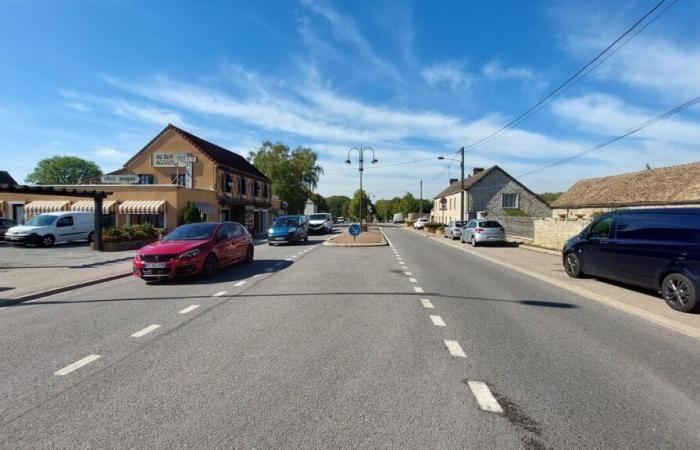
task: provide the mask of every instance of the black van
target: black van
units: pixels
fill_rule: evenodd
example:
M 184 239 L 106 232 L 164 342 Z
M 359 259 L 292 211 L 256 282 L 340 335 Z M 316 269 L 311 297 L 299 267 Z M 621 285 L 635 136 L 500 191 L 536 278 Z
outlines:
M 585 275 L 597 276 L 647 288 L 657 290 L 672 309 L 687 312 L 700 310 L 700 208 L 656 208 L 652 209 L 634 209 L 613 211 L 602 215 L 588 226 L 578 235 L 568 240 L 562 251 L 563 265 L 568 275 L 575 278 Z

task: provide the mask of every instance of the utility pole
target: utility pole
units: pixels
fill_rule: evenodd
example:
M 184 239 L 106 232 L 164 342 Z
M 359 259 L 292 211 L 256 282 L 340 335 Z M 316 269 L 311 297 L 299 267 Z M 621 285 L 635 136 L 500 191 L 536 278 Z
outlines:
M 455 161 L 460 163 L 461 175 L 460 207 L 460 219 L 463 223 L 465 219 L 464 216 L 465 213 L 464 208 L 464 176 L 465 154 L 465 148 L 461 147 L 459 151 L 461 156 L 460 161 L 452 158 L 448 158 L 441 156 L 438 157 L 439 160 L 450 160 Z
M 422 199 L 422 190 L 423 180 L 420 180 L 420 202 L 419 207 L 420 211 L 419 218 L 422 218 L 423 209 L 422 206 L 423 206 Z
M 359 159 L 358 161 L 359 165 L 360 179 L 360 228 L 362 231 L 363 213 L 363 175 L 364 151 L 372 151 L 372 159 L 371 163 L 374 164 L 379 161 L 376 159 L 374 150 L 370 147 L 360 147 L 358 148 L 351 148 L 348 152 L 348 156 L 345 164 L 351 164 L 350 154 L 353 150 L 358 152 Z

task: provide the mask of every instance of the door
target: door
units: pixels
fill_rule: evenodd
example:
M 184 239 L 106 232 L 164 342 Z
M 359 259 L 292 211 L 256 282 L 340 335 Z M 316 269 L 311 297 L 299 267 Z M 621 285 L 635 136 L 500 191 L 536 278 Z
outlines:
M 19 225 L 25 224 L 24 204 L 12 204 L 12 219 Z
M 467 242 L 471 241 L 472 235 L 473 237 L 473 231 L 475 227 L 476 229 L 476 221 L 472 220 L 468 222 L 467 226 L 463 228 L 463 241 Z
M 232 259 L 234 254 L 231 243 L 229 227 L 227 223 L 223 223 L 217 231 L 216 237 L 215 250 L 220 266 L 228 264 Z
M 231 237 L 233 254 L 233 258 L 237 261 L 244 259 L 246 255 L 248 241 L 247 243 L 246 234 L 243 228 L 240 224 L 235 223 L 231 223 L 229 226 L 231 230 Z
M 64 242 L 72 240 L 78 239 L 80 232 L 76 231 L 76 228 L 74 218 L 72 215 L 64 216 L 58 219 L 56 223 L 56 242 Z
M 610 248 L 609 239 L 614 219 L 611 215 L 600 219 L 591 225 L 588 232 L 586 241 L 579 244 L 583 265 L 584 271 L 591 274 L 595 274 L 603 276 L 607 276 L 611 275 L 610 270 L 612 266 L 608 260 Z

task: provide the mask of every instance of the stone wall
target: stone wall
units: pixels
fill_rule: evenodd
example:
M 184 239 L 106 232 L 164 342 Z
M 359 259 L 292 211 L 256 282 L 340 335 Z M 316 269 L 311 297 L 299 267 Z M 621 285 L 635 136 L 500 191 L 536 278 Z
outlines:
M 507 236 L 512 237 L 526 238 L 532 240 L 534 236 L 534 232 L 533 219 L 529 217 L 498 217 L 497 220 L 502 224 L 506 231 Z
M 547 204 L 532 194 L 520 184 L 501 171 L 497 169 L 491 172 L 468 191 L 469 218 L 476 217 L 477 211 L 489 211 L 490 215 L 505 216 L 507 210 L 502 207 L 502 194 L 507 193 L 517 193 L 519 200 L 518 208 L 532 217 L 551 217 L 551 211 Z
M 559 251 L 563 248 L 564 243 L 570 238 L 581 232 L 583 228 L 587 226 L 590 222 L 589 220 L 558 220 L 547 218 L 545 219 L 536 219 L 534 222 L 534 236 L 533 245 Z

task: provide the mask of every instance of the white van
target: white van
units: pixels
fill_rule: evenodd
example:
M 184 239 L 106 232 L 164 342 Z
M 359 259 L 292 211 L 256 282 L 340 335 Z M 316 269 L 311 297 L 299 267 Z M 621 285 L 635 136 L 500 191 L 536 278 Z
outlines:
M 396 213 L 393 215 L 393 219 L 392 222 L 395 223 L 403 223 L 404 221 L 404 219 L 402 213 Z
M 15 226 L 8 229 L 5 235 L 5 240 L 10 243 L 17 244 L 31 244 L 45 246 L 50 246 L 57 242 L 65 242 L 81 240 L 92 241 L 94 234 L 94 214 L 89 212 L 73 212 L 63 211 L 40 214 L 35 216 L 23 225 Z

